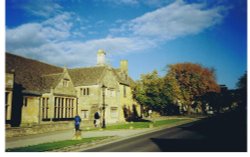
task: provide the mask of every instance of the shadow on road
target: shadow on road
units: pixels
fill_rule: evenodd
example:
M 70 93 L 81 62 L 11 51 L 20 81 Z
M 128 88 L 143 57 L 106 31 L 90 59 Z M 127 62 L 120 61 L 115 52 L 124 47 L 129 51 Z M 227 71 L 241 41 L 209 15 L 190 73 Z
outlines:
M 161 151 L 166 152 L 223 152 L 232 151 L 236 150 L 232 146 L 229 150 L 229 147 L 224 145 L 223 143 L 219 143 L 215 141 L 199 140 L 181 139 L 153 139 L 155 138 L 151 139 L 157 145 Z
M 158 146 L 161 151 L 168 152 L 247 152 L 247 130 L 246 115 L 241 112 L 234 112 L 232 113 L 227 113 L 213 117 L 207 118 L 198 122 L 193 125 L 189 126 L 180 126 L 181 130 L 191 131 L 198 134 L 203 136 L 205 138 L 199 139 L 176 139 L 154 138 L 150 139 Z

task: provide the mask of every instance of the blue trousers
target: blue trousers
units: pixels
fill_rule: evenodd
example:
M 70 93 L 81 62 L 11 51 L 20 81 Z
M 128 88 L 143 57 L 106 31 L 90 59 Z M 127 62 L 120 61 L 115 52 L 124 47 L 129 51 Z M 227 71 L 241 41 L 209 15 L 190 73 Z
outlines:
M 75 130 L 78 131 L 80 126 L 81 125 L 75 125 Z

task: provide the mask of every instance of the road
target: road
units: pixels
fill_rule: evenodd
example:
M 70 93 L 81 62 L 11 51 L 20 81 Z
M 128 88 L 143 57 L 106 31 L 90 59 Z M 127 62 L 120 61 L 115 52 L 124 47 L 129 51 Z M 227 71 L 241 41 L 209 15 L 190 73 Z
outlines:
M 228 116 L 208 118 L 197 122 L 195 122 L 168 129 L 165 129 L 147 134 L 124 140 L 99 147 L 86 150 L 84 151 L 89 152 L 246 152 L 246 123 L 238 122 L 239 119 L 235 118 L 230 115 Z

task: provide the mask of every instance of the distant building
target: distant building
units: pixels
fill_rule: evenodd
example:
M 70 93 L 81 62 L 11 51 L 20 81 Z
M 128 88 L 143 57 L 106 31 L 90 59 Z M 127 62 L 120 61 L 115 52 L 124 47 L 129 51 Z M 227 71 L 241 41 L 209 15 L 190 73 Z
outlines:
M 105 64 L 105 57 L 106 53 L 102 50 L 97 51 L 97 65 L 92 67 L 69 69 L 65 67 L 63 68 L 8 53 L 6 53 L 6 123 L 15 126 L 22 126 L 36 124 L 55 124 L 58 122 L 70 122 L 76 114 L 79 114 L 83 121 L 88 122 L 92 122 L 94 119 L 94 114 L 97 110 L 102 117 L 103 110 L 103 98 L 105 102 L 105 114 L 106 124 L 111 123 L 120 122 L 140 116 L 140 105 L 133 99 L 132 94 L 131 84 L 133 81 L 128 74 L 128 61 L 124 60 L 121 61 L 120 68 L 116 69 Z M 102 88 L 104 85 L 106 88 Z

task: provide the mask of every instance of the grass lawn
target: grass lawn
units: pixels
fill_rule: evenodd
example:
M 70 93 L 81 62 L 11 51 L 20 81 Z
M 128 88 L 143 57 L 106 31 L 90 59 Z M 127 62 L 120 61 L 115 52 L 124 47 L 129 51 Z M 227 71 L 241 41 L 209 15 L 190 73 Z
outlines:
M 170 119 L 168 120 L 164 120 L 156 121 L 152 124 L 156 127 L 164 125 L 173 124 L 185 121 L 188 119 Z
M 176 123 L 185 121 L 188 119 L 168 119 L 166 120 L 160 120 L 153 122 L 131 122 L 123 124 L 114 125 L 106 126 L 108 127 L 104 130 L 108 130 L 123 129 L 130 129 L 131 127 L 136 128 L 149 128 L 150 124 L 152 125 L 152 123 L 154 127 L 158 127 L 164 125 L 168 125 L 172 124 L 171 125 Z
M 56 149 L 58 149 L 66 147 L 75 145 L 80 144 L 90 143 L 94 141 L 98 141 L 112 137 L 110 136 L 104 136 L 102 137 L 98 137 L 84 138 L 80 140 L 68 140 L 55 142 L 40 144 L 31 146 L 16 148 L 6 149 L 6 152 L 39 152 L 50 151 Z

